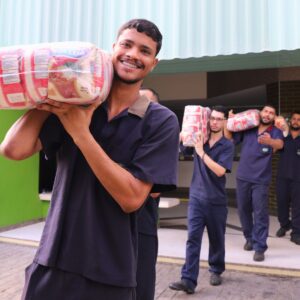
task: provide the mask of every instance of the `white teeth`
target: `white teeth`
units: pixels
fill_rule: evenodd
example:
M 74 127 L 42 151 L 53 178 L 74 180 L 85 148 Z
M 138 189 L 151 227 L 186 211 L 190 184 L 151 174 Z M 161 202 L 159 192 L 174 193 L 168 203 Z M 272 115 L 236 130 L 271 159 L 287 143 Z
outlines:
M 135 65 L 125 61 L 121 62 L 126 66 L 128 67 L 137 69 L 138 67 Z

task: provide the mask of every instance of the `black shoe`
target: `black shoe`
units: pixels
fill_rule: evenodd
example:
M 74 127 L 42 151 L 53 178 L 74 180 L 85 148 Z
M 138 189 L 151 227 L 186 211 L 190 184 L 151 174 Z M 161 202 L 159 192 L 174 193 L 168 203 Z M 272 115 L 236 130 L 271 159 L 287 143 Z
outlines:
M 169 284 L 169 288 L 173 290 L 179 291 L 183 291 L 187 293 L 188 294 L 193 294 L 195 292 L 195 288 L 189 285 L 186 280 L 182 279 L 182 280 L 175 282 Z
M 291 239 L 289 239 L 297 245 L 300 245 L 300 237 L 291 236 Z
M 222 279 L 220 275 L 221 274 L 213 273 L 212 273 L 210 277 L 210 285 L 215 286 L 221 285 L 222 281 Z
M 255 251 L 253 258 L 253 260 L 259 262 L 264 261 L 265 258 L 264 253 L 264 252 Z
M 250 241 L 246 241 L 245 245 L 244 246 L 244 250 L 249 251 L 253 250 L 253 246 L 251 242 Z
M 276 233 L 277 238 L 278 237 L 282 237 L 286 235 L 286 232 L 290 229 L 288 229 L 281 227 L 280 227 Z

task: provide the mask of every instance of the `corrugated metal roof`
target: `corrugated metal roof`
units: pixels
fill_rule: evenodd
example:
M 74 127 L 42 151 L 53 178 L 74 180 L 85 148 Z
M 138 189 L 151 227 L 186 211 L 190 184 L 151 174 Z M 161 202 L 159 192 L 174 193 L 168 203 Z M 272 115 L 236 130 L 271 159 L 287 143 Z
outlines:
M 89 41 L 110 52 L 118 27 L 131 18 L 146 18 L 156 23 L 161 30 L 164 36 L 163 46 L 159 58 L 166 60 L 177 58 L 185 59 L 194 58 L 203 58 L 213 56 L 252 53 L 260 53 L 266 51 L 294 50 L 300 48 L 300 20 L 299 16 L 300 6 L 300 0 L 0 0 L 0 46 L 22 44 L 74 40 Z

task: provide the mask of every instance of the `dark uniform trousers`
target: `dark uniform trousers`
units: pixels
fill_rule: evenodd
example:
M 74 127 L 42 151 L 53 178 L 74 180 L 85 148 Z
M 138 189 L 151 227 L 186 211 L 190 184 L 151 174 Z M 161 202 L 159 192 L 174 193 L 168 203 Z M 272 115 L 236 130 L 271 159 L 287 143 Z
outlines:
M 157 235 L 151 235 L 140 233 L 138 235 L 139 240 L 138 245 L 138 252 L 137 275 L 137 290 L 136 288 L 137 296 L 137 300 L 153 300 L 155 292 L 156 266 L 157 257 L 158 249 L 158 239 Z
M 209 241 L 209 253 L 208 262 L 210 267 L 208 271 L 220 274 L 225 270 L 225 230 L 228 210 L 226 205 L 213 205 L 206 201 L 201 201 L 191 198 L 189 203 L 188 212 L 188 238 L 186 246 L 186 258 L 185 263 L 182 268 L 181 275 L 182 279 L 190 280 L 195 287 L 197 284 L 197 280 L 199 272 L 199 267 L 200 253 L 204 229 L 207 228 L 207 230 Z
M 237 187 L 236 191 L 238 211 L 243 232 L 244 236 L 246 240 L 252 243 L 254 251 L 264 252 L 267 248 L 267 240 L 269 228 L 268 201 L 269 184 L 261 184 L 253 183 L 237 179 Z
M 278 221 L 280 222 L 280 226 L 286 229 L 292 228 L 292 231 L 291 235 L 296 237 L 300 237 L 300 183 L 290 179 L 278 178 L 277 179 L 276 191 L 277 193 Z M 291 209 L 291 220 L 290 217 L 290 207 Z

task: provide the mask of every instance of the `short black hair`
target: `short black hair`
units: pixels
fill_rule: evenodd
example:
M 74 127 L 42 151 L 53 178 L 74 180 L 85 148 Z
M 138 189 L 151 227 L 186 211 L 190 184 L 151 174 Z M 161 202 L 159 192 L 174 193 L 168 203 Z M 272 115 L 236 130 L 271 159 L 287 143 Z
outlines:
M 216 106 L 211 107 L 211 111 L 216 110 L 214 111 L 220 112 L 224 114 L 224 118 L 227 119 L 228 117 L 228 108 L 224 106 L 220 105 L 216 105 Z
M 156 98 L 158 103 L 159 101 L 160 103 L 160 99 L 159 95 L 154 89 L 145 87 L 141 87 L 140 90 L 147 90 L 151 91 Z
M 291 118 L 292 118 L 294 114 L 299 114 L 300 116 L 300 110 L 294 110 L 291 114 Z
M 127 22 L 120 27 L 117 37 L 121 35 L 124 30 L 129 29 L 136 29 L 139 33 L 144 33 L 157 43 L 156 50 L 156 55 L 158 54 L 161 48 L 162 44 L 162 35 L 158 28 L 155 24 L 148 20 L 144 19 L 132 19 Z
M 275 115 L 277 112 L 277 108 L 272 104 L 268 103 L 264 105 L 262 109 L 262 110 L 266 107 L 270 107 L 274 109 L 275 111 Z

